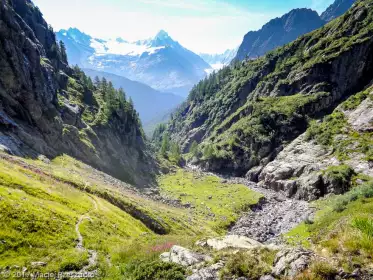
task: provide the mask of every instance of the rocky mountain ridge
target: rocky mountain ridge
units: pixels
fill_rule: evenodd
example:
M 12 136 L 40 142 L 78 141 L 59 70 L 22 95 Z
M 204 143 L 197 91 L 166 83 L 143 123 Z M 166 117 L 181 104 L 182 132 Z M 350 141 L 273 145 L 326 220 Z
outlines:
M 310 9 L 295 9 L 279 18 L 274 19 L 270 21 L 257 31 L 251 31 L 246 34 L 239 48 L 235 59 L 241 61 L 247 58 L 252 59 L 258 58 L 268 52 L 284 45 L 307 33 L 317 29 L 324 25 L 328 22 L 344 14 L 353 4 L 356 0 L 336 0 L 325 12 L 320 15 L 317 12 Z

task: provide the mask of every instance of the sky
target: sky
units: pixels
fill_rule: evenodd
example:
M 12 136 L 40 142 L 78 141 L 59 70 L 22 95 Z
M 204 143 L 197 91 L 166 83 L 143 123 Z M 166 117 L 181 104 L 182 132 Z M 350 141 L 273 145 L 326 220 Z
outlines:
M 240 45 L 244 36 L 248 31 L 260 29 L 263 25 L 271 19 L 282 15 L 294 8 L 311 8 L 321 13 L 335 0 L 63 0 L 32 0 L 39 7 L 48 23 L 52 25 L 55 31 L 75 27 L 95 38 L 107 39 L 121 37 L 126 40 L 133 41 L 154 37 L 158 31 L 162 29 L 168 32 L 171 37 L 187 48 L 197 53 L 220 53 Z

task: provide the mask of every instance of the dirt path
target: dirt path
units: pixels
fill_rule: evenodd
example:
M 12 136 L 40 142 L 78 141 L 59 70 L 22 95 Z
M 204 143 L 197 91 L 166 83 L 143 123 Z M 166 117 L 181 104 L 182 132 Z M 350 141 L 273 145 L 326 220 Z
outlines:
M 206 173 L 193 166 L 188 166 L 188 169 L 194 172 L 201 172 L 208 175 L 218 176 L 228 183 L 235 184 L 243 184 L 252 190 L 263 194 L 264 198 L 259 204 L 252 208 L 251 212 L 242 215 L 240 219 L 231 227 L 228 234 L 245 236 L 267 244 L 282 244 L 282 235 L 309 218 L 314 214 L 315 209 L 309 207 L 309 202 L 287 198 L 283 193 L 275 191 L 271 189 L 267 189 L 260 187 L 255 183 L 242 178 L 228 177 L 224 177 L 220 175 L 211 173 Z
M 97 270 L 95 270 L 91 271 L 90 268 L 94 267 L 97 263 L 97 251 L 93 250 L 89 250 L 85 248 L 83 244 L 84 240 L 79 228 L 81 224 L 84 220 L 88 220 L 92 221 L 89 215 L 91 212 L 96 211 L 98 210 L 98 206 L 96 200 L 90 196 L 92 203 L 93 203 L 94 209 L 89 211 L 89 212 L 81 216 L 76 224 L 75 228 L 78 238 L 78 244 L 76 245 L 76 249 L 80 251 L 87 251 L 89 256 L 88 260 L 88 264 L 81 269 L 78 273 L 83 273 L 89 271 L 94 274 L 98 274 Z

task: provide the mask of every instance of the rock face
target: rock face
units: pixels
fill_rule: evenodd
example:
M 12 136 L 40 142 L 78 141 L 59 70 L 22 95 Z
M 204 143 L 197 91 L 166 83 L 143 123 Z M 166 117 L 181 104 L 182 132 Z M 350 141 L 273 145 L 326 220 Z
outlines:
M 153 167 L 152 160 L 147 154 L 140 126 L 136 125 L 126 113 L 119 114 L 109 119 L 107 124 L 88 125 L 82 118 L 86 110 L 98 110 L 97 101 L 90 91 L 85 89 L 80 92 L 84 103 L 77 105 L 67 97 L 60 100 L 59 96 L 67 96 L 67 87 L 76 72 L 69 67 L 61 49 L 56 43 L 55 34 L 44 20 L 40 11 L 34 6 L 30 0 L 5 0 L 0 2 L 0 69 L 1 73 L 0 78 L 0 144 L 13 154 L 20 156 L 28 156 L 36 158 L 40 154 L 53 158 L 63 153 L 68 154 L 93 166 L 109 173 L 123 180 L 142 186 L 150 184 L 151 178 L 142 174 L 151 174 Z
M 273 189 L 277 191 L 284 191 L 288 197 L 294 197 L 307 200 L 314 200 L 324 195 L 324 185 L 320 171 L 331 165 L 339 165 L 339 161 L 330 155 L 330 151 L 321 146 L 305 140 L 305 135 L 303 134 L 286 147 L 283 151 L 281 151 L 274 161 L 270 162 L 263 170 L 259 176 L 260 184 L 265 187 Z
M 204 262 L 211 261 L 212 259 L 208 256 L 193 252 L 192 251 L 187 249 L 180 246 L 179 246 L 174 245 L 171 249 L 169 253 L 165 253 L 161 254 L 160 259 L 165 262 L 171 262 L 182 265 L 187 267 L 200 264 Z
M 343 113 L 346 119 L 346 123 L 343 131 L 334 137 L 337 142 L 341 142 L 346 141 L 348 146 L 343 148 L 344 153 L 349 156 L 344 162 L 339 161 L 333 153 L 333 147 L 326 147 L 316 143 L 315 141 L 306 140 L 305 134 L 301 135 L 282 150 L 274 160 L 265 166 L 258 177 L 260 181 L 259 184 L 263 187 L 285 192 L 288 197 L 307 200 L 314 200 L 329 193 L 340 194 L 346 192 L 349 188 L 348 182 L 342 182 L 324 172 L 329 166 L 337 166 L 345 164 L 351 167 L 355 172 L 364 174 L 368 176 L 373 176 L 373 166 L 361 149 L 357 149 L 359 146 L 359 138 L 364 139 L 373 129 L 373 117 L 372 110 L 373 106 L 372 93 L 368 88 L 365 99 L 354 108 L 349 110 L 344 109 L 344 102 L 335 110 Z M 356 138 L 349 138 L 348 134 L 352 134 L 352 130 Z
M 302 249 L 286 249 L 279 252 L 276 256 L 274 263 L 274 267 L 272 273 L 276 276 L 280 276 L 293 277 L 305 270 L 308 266 L 312 259 L 313 254 L 311 251 L 307 251 Z
M 316 12 L 309 9 L 295 9 L 279 18 L 273 19 L 265 25 L 258 31 L 252 31 L 246 34 L 241 45 L 240 46 L 235 59 L 239 60 L 243 60 L 246 58 L 256 58 L 261 56 L 277 47 L 284 45 L 296 39 L 300 36 L 321 27 L 324 23 Z
M 349 112 L 345 112 L 348 118 L 348 122 L 352 127 L 355 130 L 359 132 L 369 132 L 373 130 L 373 98 L 369 97 L 364 100 L 355 110 Z M 373 90 L 370 94 L 370 96 L 373 96 Z

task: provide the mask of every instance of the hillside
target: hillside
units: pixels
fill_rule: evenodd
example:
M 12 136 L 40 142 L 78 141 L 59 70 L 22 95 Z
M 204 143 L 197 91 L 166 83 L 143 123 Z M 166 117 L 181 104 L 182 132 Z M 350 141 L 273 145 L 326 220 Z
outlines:
M 279 18 L 276 18 L 270 21 L 257 31 L 251 31 L 246 34 L 239 48 L 235 59 L 241 61 L 247 58 L 252 59 L 258 58 L 266 53 L 293 41 L 299 37 L 307 33 L 317 29 L 324 25 L 328 22 L 342 15 L 351 7 L 355 0 L 336 0 L 320 17 L 317 12 L 309 9 L 295 9 Z
M 294 139 L 306 130 L 309 119 L 325 114 L 350 95 L 361 90 L 372 81 L 372 30 L 371 19 L 373 12 L 370 1 L 362 1 L 346 14 L 318 30 L 301 37 L 295 41 L 254 61 L 247 61 L 225 68 L 209 78 L 199 83 L 192 91 L 187 102 L 182 105 L 170 123 L 169 130 L 175 140 L 179 141 L 184 151 L 188 152 L 193 142 L 199 143 L 201 154 L 198 163 L 205 168 L 216 171 L 239 175 L 243 175 L 252 168 L 266 163 L 276 156 L 284 144 Z
M 145 130 L 149 123 L 152 123 L 156 119 L 165 115 L 182 103 L 184 99 L 180 96 L 169 93 L 160 92 L 142 83 L 129 80 L 123 77 L 108 73 L 87 69 L 83 69 L 86 74 L 93 79 L 97 76 L 102 79 L 103 77 L 112 82 L 115 88 L 123 88 L 127 97 L 132 99 L 137 112 L 138 112 Z
M 66 46 L 69 62 L 74 65 L 76 64 L 81 67 L 103 72 L 107 72 L 128 78 L 132 80 L 144 83 L 159 91 L 173 93 L 186 97 L 193 85 L 206 76 L 206 70 L 211 69 L 210 65 L 196 54 L 185 48 L 175 41 L 163 30 L 158 33 L 152 38 L 135 42 L 129 42 L 120 38 L 113 40 L 105 40 L 92 37 L 74 28 L 57 32 L 57 39 L 63 41 Z
M 64 47 L 56 44 L 55 34 L 44 20 L 40 11 L 28 0 L 2 1 L 1 10 L 2 26 L 0 32 L 0 62 L 2 73 L 0 80 L 1 87 L 0 100 L 2 105 L 0 111 L 0 143 L 3 150 L 15 155 L 37 158 L 39 154 L 52 158 L 64 153 L 72 156 L 126 181 L 134 183 L 142 187 L 151 183 L 152 177 L 143 175 L 154 169 L 154 161 L 147 151 L 137 113 L 129 102 L 109 84 L 97 81 L 94 85 L 78 67 L 73 69 L 68 66 Z

